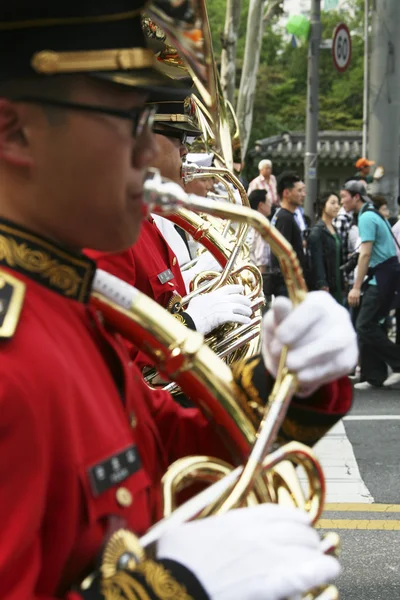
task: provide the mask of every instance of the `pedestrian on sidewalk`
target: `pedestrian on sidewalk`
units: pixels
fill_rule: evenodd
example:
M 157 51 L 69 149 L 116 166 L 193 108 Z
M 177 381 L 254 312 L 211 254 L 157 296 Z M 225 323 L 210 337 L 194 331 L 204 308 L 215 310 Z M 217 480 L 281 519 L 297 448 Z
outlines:
M 342 258 L 341 240 L 333 224 L 333 220 L 338 214 L 340 206 L 338 195 L 330 192 L 322 196 L 318 204 L 320 218 L 316 224 L 311 228 L 307 243 L 311 262 L 311 277 L 314 284 L 312 289 L 328 291 L 341 305 L 343 302 L 343 278 L 340 269 Z
M 353 180 L 345 183 L 345 189 L 351 193 L 351 201 L 345 210 L 354 210 L 358 217 L 358 225 L 361 242 L 356 279 L 348 297 L 349 305 L 353 307 L 360 305 L 361 288 L 364 293 L 356 324 L 360 353 L 360 383 L 354 384 L 357 389 L 367 389 L 373 387 L 390 386 L 400 381 L 400 347 L 392 342 L 381 327 L 382 320 L 387 316 L 400 289 L 400 265 L 396 255 L 396 246 L 393 234 L 388 222 L 373 206 L 368 197 L 364 186 L 361 182 Z M 394 371 L 388 378 L 388 365 Z

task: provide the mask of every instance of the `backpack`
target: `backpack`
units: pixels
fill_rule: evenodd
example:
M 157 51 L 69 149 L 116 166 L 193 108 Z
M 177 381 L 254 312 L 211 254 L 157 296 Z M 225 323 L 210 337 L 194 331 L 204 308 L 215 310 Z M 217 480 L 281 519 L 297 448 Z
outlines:
M 367 278 L 363 285 L 364 289 L 366 288 L 375 275 L 380 296 L 380 314 L 386 316 L 391 309 L 400 307 L 400 263 L 395 255 L 373 267 L 368 268 Z M 375 212 L 386 224 L 392 236 L 397 247 L 400 247 L 393 233 L 389 223 L 376 209 L 371 206 L 367 206 L 363 212 Z

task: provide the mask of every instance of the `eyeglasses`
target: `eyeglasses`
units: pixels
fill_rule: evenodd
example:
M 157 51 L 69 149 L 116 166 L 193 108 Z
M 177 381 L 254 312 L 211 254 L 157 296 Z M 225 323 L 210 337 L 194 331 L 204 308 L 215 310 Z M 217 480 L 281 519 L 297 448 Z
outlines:
M 158 108 L 158 105 L 146 106 L 139 108 L 134 108 L 130 110 L 122 110 L 99 106 L 50 99 L 38 97 L 24 96 L 12 99 L 16 102 L 25 102 L 56 107 L 57 108 L 103 114 L 132 121 L 132 135 L 136 137 L 140 136 L 147 126 L 150 130 L 153 126 L 154 118 Z
M 193 137 L 191 136 L 185 131 L 169 129 L 165 129 L 153 127 L 153 132 L 157 134 L 162 135 L 168 138 L 179 140 L 181 146 L 182 145 L 191 144 Z

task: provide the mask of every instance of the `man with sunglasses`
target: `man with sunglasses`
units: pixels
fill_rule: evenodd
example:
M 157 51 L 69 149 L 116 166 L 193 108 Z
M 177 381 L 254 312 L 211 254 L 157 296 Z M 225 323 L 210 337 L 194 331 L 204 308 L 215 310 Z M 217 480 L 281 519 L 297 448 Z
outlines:
M 216 291 L 197 296 L 190 302 L 183 312 L 174 312 L 180 301 L 190 290 L 190 283 L 196 275 L 204 271 L 221 271 L 221 267 L 208 251 L 202 254 L 194 266 L 182 271 L 181 266 L 190 261 L 190 257 L 185 232 L 163 217 L 152 215 L 142 225 L 139 238 L 131 248 L 121 253 L 100 253 L 87 250 L 88 255 L 96 260 L 97 266 L 133 285 L 167 309 L 176 314 L 180 321 L 203 334 L 207 334 L 216 327 L 228 322 L 247 324 L 250 320 L 251 312 L 249 299 L 243 295 L 244 288 L 240 285 L 226 285 Z M 171 99 L 148 103 L 149 108 L 156 106 L 153 129 L 160 150 L 152 165 L 160 171 L 161 175 L 183 186 L 181 175 L 182 161 L 188 152 L 187 143 L 202 135 L 196 123 L 191 97 L 184 97 L 178 90 Z M 140 368 L 149 363 L 141 353 L 138 358 L 134 349 L 133 355 Z
M 162 537 L 153 552 L 154 559 L 142 559 L 140 547 L 130 538 L 128 549 L 119 546 L 128 535 L 120 530 L 116 552 L 100 573 L 98 561 L 105 543 L 122 526 L 141 536 L 160 515 L 160 479 L 168 464 L 178 456 L 199 451 L 225 455 L 209 423 L 196 410 L 182 411 L 166 393 L 149 391 L 126 355 L 124 347 L 89 302 L 95 265 L 79 251 L 84 245 L 104 251 L 117 251 L 131 246 L 137 235 L 142 216 L 142 191 L 146 168 L 156 159 L 157 147 L 149 126 L 152 114 L 145 105 L 148 90 L 171 88 L 158 71 L 144 41 L 139 18 L 140 3 L 124 0 L 85 2 L 78 7 L 51 2 L 26 3 L 21 0 L 0 8 L 0 457 L 2 535 L 0 541 L 0 597 L 4 600 L 160 599 L 165 598 L 233 600 L 259 597 L 266 589 L 271 600 L 296 595 L 337 575 L 338 567 L 334 558 L 322 556 L 317 537 L 303 512 L 263 506 L 177 527 Z M 334 381 L 346 370 L 338 357 L 331 357 L 336 369 L 310 379 L 320 390 L 297 407 L 319 405 L 318 392 L 329 398 L 331 407 L 323 425 L 335 422 L 348 408 L 351 396 L 346 378 Z M 353 345 L 345 325 L 340 336 L 348 351 Z M 311 378 L 292 364 L 301 384 Z M 267 394 L 274 380 L 263 371 L 263 379 Z M 276 351 L 265 346 L 264 354 L 268 363 Z M 257 537 L 257 547 L 248 544 L 249 534 Z M 290 340 L 289 361 L 298 338 Z M 269 341 L 278 341 L 271 327 Z M 333 327 L 338 328 L 337 314 L 333 314 Z

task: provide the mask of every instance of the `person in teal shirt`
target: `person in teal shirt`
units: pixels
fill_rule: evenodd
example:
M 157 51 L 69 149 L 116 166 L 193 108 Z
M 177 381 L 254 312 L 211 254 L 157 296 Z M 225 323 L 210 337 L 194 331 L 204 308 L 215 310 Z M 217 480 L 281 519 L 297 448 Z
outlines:
M 358 220 L 359 235 L 362 243 L 373 242 L 369 265 L 372 268 L 383 262 L 389 258 L 396 256 L 396 248 L 389 222 L 374 211 L 370 209 L 371 205 L 367 204 L 359 211 Z M 374 276 L 369 283 L 371 285 L 378 285 Z
M 381 326 L 382 312 L 382 300 L 375 276 L 366 285 L 356 323 L 356 328 L 360 353 L 360 367 L 361 371 L 360 382 L 355 387 L 363 390 L 373 387 L 387 386 L 400 381 L 400 348 L 389 339 Z M 353 286 L 348 295 L 349 306 L 354 307 L 360 305 L 361 289 L 369 268 L 373 268 L 396 256 L 396 248 L 390 226 L 386 219 L 375 211 L 366 192 L 365 186 L 361 181 L 351 180 L 345 184 L 345 189 L 349 192 L 346 211 L 354 210 L 358 217 L 358 226 L 361 243 L 357 269 L 357 276 Z M 392 368 L 394 375 L 388 378 L 388 365 Z

